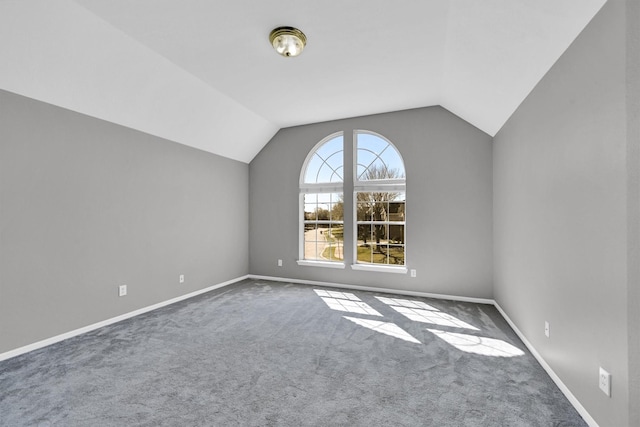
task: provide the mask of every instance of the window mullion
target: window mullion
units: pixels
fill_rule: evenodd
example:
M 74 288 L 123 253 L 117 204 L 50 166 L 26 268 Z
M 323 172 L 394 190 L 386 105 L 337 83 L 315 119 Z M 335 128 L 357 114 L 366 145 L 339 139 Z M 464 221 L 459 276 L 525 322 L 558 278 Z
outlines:
M 344 203 L 343 207 L 344 211 L 344 261 L 349 264 L 355 262 L 353 255 L 353 248 L 354 242 L 351 237 L 355 232 L 354 228 L 355 226 L 354 222 L 355 208 L 353 204 L 351 194 L 353 194 L 354 158 L 354 153 L 353 149 L 354 145 L 353 132 L 344 131 L 343 141 L 344 145 L 344 189 L 343 197 Z
M 370 131 L 335 132 L 316 145 L 308 155 L 301 172 L 299 192 L 300 196 L 300 258 L 297 264 L 343 268 L 347 262 L 356 270 L 406 272 L 405 247 L 406 225 L 405 209 L 406 203 L 406 187 L 404 163 L 400 154 L 393 144 L 382 136 Z M 335 177 L 342 178 L 342 182 L 333 182 Z M 363 135 L 361 146 L 358 141 L 359 135 Z M 338 154 L 342 154 L 342 166 L 339 161 Z M 310 174 L 307 179 L 307 169 L 310 165 Z M 335 144 L 339 136 L 341 145 Z M 360 170 L 362 177 L 356 176 Z

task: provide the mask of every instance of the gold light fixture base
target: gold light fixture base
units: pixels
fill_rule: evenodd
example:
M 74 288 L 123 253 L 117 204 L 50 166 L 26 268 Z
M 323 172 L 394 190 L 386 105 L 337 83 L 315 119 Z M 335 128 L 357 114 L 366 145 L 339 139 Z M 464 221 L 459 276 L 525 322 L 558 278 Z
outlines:
M 283 27 L 278 27 L 272 30 L 269 36 L 269 39 L 274 49 L 281 55 L 287 57 L 294 57 L 299 55 L 303 50 L 306 45 L 307 39 L 304 33 L 300 30 L 296 28 L 287 26 L 281 26 Z

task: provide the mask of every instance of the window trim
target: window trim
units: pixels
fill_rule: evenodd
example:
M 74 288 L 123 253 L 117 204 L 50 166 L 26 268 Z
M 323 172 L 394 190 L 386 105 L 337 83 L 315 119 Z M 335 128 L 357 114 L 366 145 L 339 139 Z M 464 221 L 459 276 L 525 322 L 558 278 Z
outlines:
M 406 241 L 407 231 L 406 219 L 400 223 L 404 228 L 404 265 L 361 263 L 357 263 L 357 248 L 358 236 L 356 231 L 358 226 L 357 213 L 357 192 L 403 192 L 405 201 L 405 216 L 406 214 L 406 170 L 404 158 L 396 146 L 386 137 L 376 132 L 362 129 L 354 129 L 352 143 L 352 185 L 351 203 L 352 215 L 351 226 L 353 230 L 351 238 L 353 247 L 351 270 L 403 274 L 408 274 L 407 249 Z M 302 266 L 343 269 L 347 266 L 345 260 L 339 261 L 310 260 L 304 259 L 305 242 L 304 237 L 305 224 L 304 213 L 304 198 L 306 194 L 323 193 L 340 193 L 346 202 L 348 196 L 345 192 L 345 177 L 343 172 L 342 181 L 331 183 L 305 183 L 305 176 L 310 162 L 320 147 L 329 141 L 342 135 L 343 171 L 347 169 L 344 163 L 346 146 L 345 131 L 336 131 L 326 136 L 314 145 L 307 155 L 301 169 L 299 181 L 299 208 L 298 213 L 299 223 L 298 256 L 297 265 Z M 381 139 L 394 149 L 403 165 L 404 178 L 398 178 L 383 180 L 359 180 L 357 175 L 358 169 L 358 134 L 368 134 Z M 343 226 L 346 221 L 343 217 Z
M 298 247 L 298 257 L 297 264 L 303 266 L 309 266 L 335 268 L 345 269 L 345 261 L 339 261 L 309 260 L 304 258 L 305 241 L 304 240 L 305 221 L 304 216 L 304 197 L 306 194 L 327 193 L 336 193 L 343 194 L 344 199 L 344 173 L 342 181 L 333 183 L 305 183 L 305 177 L 309 163 L 316 153 L 319 148 L 329 141 L 339 136 L 342 136 L 342 154 L 343 152 L 342 166 L 344 171 L 344 131 L 338 131 L 328 135 L 315 144 L 306 157 L 300 172 L 299 183 L 299 202 L 298 217 L 299 221 L 298 232 L 299 236 Z M 337 221 L 332 221 L 332 223 L 340 223 Z M 342 221 L 344 227 L 344 217 Z
M 404 226 L 404 237 L 403 242 L 404 258 L 404 263 L 402 266 L 387 264 L 358 263 L 358 243 L 357 192 L 403 192 L 405 197 L 405 216 L 406 214 L 406 169 L 404 160 L 402 155 L 393 142 L 384 136 L 369 130 L 353 129 L 353 181 L 354 185 L 352 197 L 352 225 L 354 229 L 352 240 L 353 249 L 351 269 L 353 270 L 407 274 L 408 270 L 406 238 L 407 234 L 407 226 L 406 219 L 400 223 Z M 399 157 L 403 167 L 404 178 L 398 178 L 386 180 L 358 180 L 358 134 L 365 134 L 374 136 L 383 140 L 393 148 Z
M 333 188 L 339 187 L 341 191 L 329 191 L 332 192 L 343 192 L 342 189 L 344 185 L 344 175 L 342 181 L 334 183 L 305 183 L 304 179 L 309 163 L 320 147 L 337 136 L 343 136 L 343 145 L 342 149 L 343 155 L 343 171 L 344 169 L 344 131 L 337 131 L 323 138 L 316 144 L 312 148 L 307 155 L 301 169 L 299 180 L 299 186 L 302 193 L 302 189 L 310 189 L 322 187 Z
M 351 264 L 351 269 L 354 270 L 366 271 L 377 272 L 382 272 L 402 274 L 407 274 L 408 270 L 406 266 L 406 260 L 404 266 L 400 266 L 384 264 L 375 264 L 359 263 Z M 405 250 L 405 260 L 406 258 L 406 248 Z
M 296 261 L 298 265 L 303 266 L 319 267 L 339 269 L 345 269 L 345 263 L 337 261 L 323 261 L 309 260 L 299 259 Z
M 383 272 L 402 273 L 407 274 L 407 250 L 406 240 L 407 232 L 406 219 L 403 221 L 358 221 L 357 212 L 357 193 L 359 192 L 354 190 L 352 198 L 353 210 L 353 225 L 354 229 L 353 242 L 353 262 L 350 267 L 355 270 L 363 270 Z M 389 264 L 380 264 L 361 262 L 357 262 L 358 250 L 358 226 L 363 223 L 380 223 L 388 225 L 402 225 L 404 228 L 403 245 L 402 243 L 405 261 L 403 265 Z M 406 190 L 401 190 L 405 196 L 405 219 L 406 217 Z M 364 191 L 370 191 L 368 189 Z
M 371 135 L 379 138 L 383 140 L 393 148 L 400 159 L 404 168 L 405 162 L 402 155 L 395 145 L 386 137 L 373 131 L 360 129 L 355 129 L 353 132 L 353 175 L 354 191 L 357 191 L 356 188 L 363 186 L 368 188 L 375 185 L 381 183 L 381 180 L 358 180 L 358 140 L 357 135 L 362 134 Z M 389 185 L 396 184 L 406 186 L 406 167 L 405 170 L 405 178 L 400 178 L 384 180 L 384 185 Z

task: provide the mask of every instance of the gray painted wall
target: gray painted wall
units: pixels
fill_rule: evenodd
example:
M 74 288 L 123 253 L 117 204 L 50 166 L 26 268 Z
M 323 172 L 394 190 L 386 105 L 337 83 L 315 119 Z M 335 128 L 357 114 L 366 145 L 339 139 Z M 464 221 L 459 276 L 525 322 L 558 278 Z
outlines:
M 497 135 L 492 158 L 491 138 L 439 107 L 434 107 L 282 129 L 249 166 L 0 90 L 0 353 L 249 273 L 475 297 L 495 298 L 601 426 L 640 425 L 638 406 L 640 379 L 640 296 L 638 256 L 640 252 L 640 177 L 639 71 L 640 25 L 638 2 L 611 0 Z M 371 129 L 391 139 L 405 157 L 408 176 L 408 268 L 417 268 L 419 277 L 297 266 L 298 178 L 305 156 L 320 139 L 336 130 Z M 601 365 L 613 372 L 613 397 L 608 399 L 597 390 L 597 367 Z M 495 233 L 492 237 L 492 160 L 495 165 Z M 117 298 L 117 285 L 128 284 L 129 296 Z M 543 338 L 543 320 L 551 321 L 551 339 Z M 492 283 L 493 237 L 495 241 L 495 287 Z M 181 272 L 188 280 L 183 286 L 176 282 Z M 277 258 L 285 259 L 284 267 L 276 267 Z
M 248 274 L 248 165 L 204 152 L 6 92 L 0 91 L 0 353 L 234 278 Z M 119 299 L 116 288 L 121 284 L 128 284 L 128 296 Z M 186 284 L 178 284 L 178 274 L 186 274 Z
M 629 402 L 636 402 L 630 405 L 629 425 L 640 426 L 640 396 L 640 1 L 627 1 L 626 25 L 627 31 L 627 81 L 627 153 L 628 187 L 627 191 L 628 203 L 627 217 L 628 227 L 628 325 L 629 347 Z
M 250 274 L 311 280 L 471 297 L 492 298 L 492 138 L 439 106 L 282 129 L 250 163 Z M 404 158 L 407 177 L 407 263 L 409 268 L 418 270 L 416 279 L 408 275 L 351 270 L 349 265 L 343 270 L 297 265 L 298 251 L 298 211 L 299 177 L 304 160 L 312 148 L 327 135 L 337 131 L 345 131 L 345 139 L 351 141 L 353 129 L 367 129 L 383 135 L 394 143 Z M 284 259 L 283 267 L 277 267 L 277 259 Z
M 626 100 L 625 1 L 608 2 L 533 91 L 494 139 L 494 186 L 495 298 L 519 328 L 588 411 L 601 426 L 629 426 L 627 327 L 627 237 Z M 598 388 L 598 366 L 605 367 L 612 375 L 612 397 L 608 398 Z M 551 323 L 551 338 L 544 337 L 544 320 Z

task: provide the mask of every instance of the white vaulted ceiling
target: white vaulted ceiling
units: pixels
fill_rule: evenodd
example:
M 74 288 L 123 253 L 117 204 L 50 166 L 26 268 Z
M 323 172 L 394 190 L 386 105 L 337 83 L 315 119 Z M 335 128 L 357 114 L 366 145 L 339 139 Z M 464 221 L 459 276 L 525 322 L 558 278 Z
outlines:
M 605 2 L 605 0 L 349 0 L 279 0 L 0 0 L 0 88 L 237 160 L 249 162 L 281 127 L 433 105 L 440 105 L 493 136 Z M 271 29 L 283 25 L 296 26 L 306 33 L 309 45 L 298 58 L 281 58 L 271 48 L 267 38 Z

